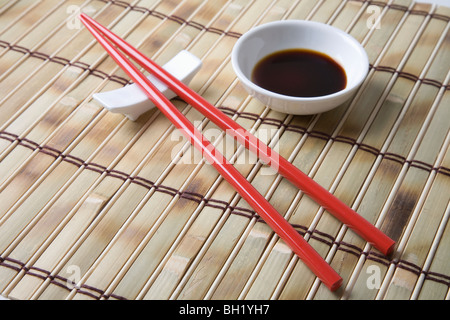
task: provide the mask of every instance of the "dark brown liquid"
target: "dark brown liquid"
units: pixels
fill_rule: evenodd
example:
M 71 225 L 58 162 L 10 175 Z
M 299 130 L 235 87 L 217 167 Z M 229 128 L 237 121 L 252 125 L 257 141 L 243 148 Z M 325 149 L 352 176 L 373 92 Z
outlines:
M 331 58 L 325 54 L 315 51 L 303 49 L 290 49 L 276 52 L 267 56 L 257 63 L 253 71 L 252 77 L 252 81 L 262 88 L 284 95 L 299 97 L 314 97 L 326 95 L 339 91 L 345 88 L 346 84 L 346 76 L 345 72 L 341 66 Z

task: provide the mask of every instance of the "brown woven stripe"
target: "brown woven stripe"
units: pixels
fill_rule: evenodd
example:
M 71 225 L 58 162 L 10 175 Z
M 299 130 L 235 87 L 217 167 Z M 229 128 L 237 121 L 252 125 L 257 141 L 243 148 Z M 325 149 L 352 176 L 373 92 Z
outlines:
M 360 150 L 370 153 L 377 157 L 380 156 L 387 160 L 394 161 L 402 165 L 406 164 L 428 172 L 435 171 L 439 174 L 450 176 L 450 168 L 442 166 L 437 167 L 419 160 L 408 160 L 403 156 L 398 154 L 387 152 L 382 152 L 379 149 L 369 145 L 357 142 L 354 138 L 339 136 L 334 137 L 326 133 L 312 130 L 309 130 L 305 127 L 290 124 L 286 124 L 277 119 L 262 117 L 256 113 L 241 112 L 225 107 L 219 107 L 224 113 L 230 116 L 236 116 L 252 120 L 275 126 L 278 128 L 284 127 L 285 130 L 295 132 L 302 134 L 307 134 L 311 137 L 327 141 L 332 141 L 345 143 L 356 147 Z M 69 154 L 67 155 L 60 151 L 45 145 L 42 146 L 35 142 L 25 138 L 20 138 L 18 135 L 4 131 L 0 131 L 0 139 L 18 143 L 20 145 L 33 150 L 38 150 L 43 153 L 55 157 L 61 157 L 63 161 L 73 164 L 79 167 L 83 166 L 87 169 L 101 173 L 105 173 L 112 177 L 118 178 L 122 180 L 130 179 L 133 182 L 148 188 L 156 187 L 161 191 L 174 195 L 178 192 L 167 187 L 157 186 L 152 182 L 140 177 L 131 177 L 129 174 L 115 170 L 108 170 L 106 167 L 96 163 L 86 162 L 82 159 L 73 156 Z
M 72 62 L 67 58 L 55 56 L 51 56 L 45 53 L 35 51 L 0 40 L 0 47 L 6 48 L 6 49 L 30 55 L 31 57 L 59 64 L 68 67 L 76 67 L 88 72 L 91 75 L 98 77 L 102 79 L 112 81 L 124 85 L 130 84 L 132 80 L 115 75 L 110 75 L 103 71 L 97 68 L 93 68 L 89 65 L 80 61 L 76 61 Z M 438 80 L 426 78 L 421 78 L 418 76 L 410 73 L 397 70 L 395 68 L 387 66 L 376 66 L 370 65 L 370 69 L 374 69 L 376 71 L 385 72 L 398 75 L 398 77 L 410 80 L 414 82 L 420 81 L 421 83 L 434 86 L 438 88 L 444 88 L 445 90 L 449 90 L 450 86 L 444 84 Z
M 386 266 L 393 265 L 401 269 L 407 270 L 417 276 L 424 275 L 426 280 L 428 280 L 450 286 L 450 277 L 449 275 L 423 270 L 422 267 L 405 260 L 392 260 L 374 251 L 365 252 L 360 248 L 348 243 L 342 241 L 338 242 L 331 236 L 316 230 L 310 231 L 304 226 L 294 225 L 293 226 L 304 236 L 307 232 L 314 239 L 330 246 L 336 245 L 338 250 L 351 254 L 359 258 L 364 255 L 367 260 L 374 261 Z M 9 257 L 0 257 L 0 265 L 18 272 L 23 271 L 30 276 L 36 277 L 42 280 L 51 280 L 51 283 L 69 291 L 73 289 L 68 286 L 69 279 L 58 275 L 54 276 L 50 271 L 35 267 L 27 267 L 25 263 Z M 105 294 L 104 290 L 93 287 L 83 283 L 80 287 L 74 287 L 77 292 L 88 296 L 95 299 L 107 299 L 112 298 L 122 300 L 127 300 L 126 298 L 113 294 Z M 263 222 L 263 219 L 258 219 L 258 222 Z
M 214 32 L 225 35 L 229 36 L 236 37 L 240 36 L 240 33 L 232 32 L 226 32 L 226 31 L 214 28 L 209 28 L 201 24 L 190 21 L 177 16 L 165 14 L 156 10 L 151 10 L 141 6 L 135 6 L 123 1 L 117 0 L 96 0 L 106 3 L 108 3 L 122 7 L 130 10 L 148 14 L 156 17 L 162 19 L 168 19 L 176 22 L 180 24 L 185 24 L 190 25 L 199 29 Z M 409 7 L 404 5 L 394 4 L 385 3 L 380 1 L 366 0 L 350 0 L 348 1 L 363 3 L 368 5 L 372 5 L 399 11 L 413 15 L 419 15 L 429 17 L 433 19 L 438 19 L 446 22 L 450 21 L 450 17 L 441 14 L 431 13 L 427 11 L 421 10 L 409 9 Z

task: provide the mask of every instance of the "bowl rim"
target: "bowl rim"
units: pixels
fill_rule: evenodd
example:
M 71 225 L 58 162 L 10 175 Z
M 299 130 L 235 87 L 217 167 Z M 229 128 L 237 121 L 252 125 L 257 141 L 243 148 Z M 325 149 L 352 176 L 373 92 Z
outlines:
M 359 87 L 366 77 L 369 69 L 369 61 L 367 53 L 363 47 L 354 37 L 342 30 L 328 24 L 314 21 L 293 19 L 289 20 L 279 20 L 266 23 L 253 27 L 242 35 L 237 41 L 232 49 L 231 58 L 232 66 L 238 78 L 254 91 L 272 98 L 295 102 L 307 102 L 320 101 L 332 99 L 346 94 L 358 87 Z M 365 68 L 359 74 L 352 86 L 347 86 L 343 89 L 333 93 L 325 95 L 313 97 L 300 97 L 285 95 L 271 91 L 257 85 L 246 76 L 241 69 L 238 61 L 239 51 L 240 48 L 245 41 L 256 33 L 268 28 L 273 28 L 288 24 L 293 25 L 297 25 L 301 27 L 306 25 L 311 27 L 320 28 L 329 32 L 333 32 L 344 38 L 357 48 L 360 53 L 363 60 L 362 64 Z M 272 51 L 276 52 L 277 50 Z

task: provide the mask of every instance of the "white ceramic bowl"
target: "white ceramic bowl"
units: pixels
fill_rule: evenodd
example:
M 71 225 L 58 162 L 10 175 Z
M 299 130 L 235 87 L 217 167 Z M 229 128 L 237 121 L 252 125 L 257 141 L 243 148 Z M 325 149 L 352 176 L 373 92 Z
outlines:
M 237 76 L 243 85 L 250 94 L 272 109 L 285 113 L 302 115 L 319 113 L 327 111 L 340 105 L 349 99 L 359 87 L 367 75 L 369 64 L 367 54 L 358 41 L 343 31 L 332 26 L 317 22 L 298 20 L 282 20 L 260 25 L 250 30 L 239 38 L 232 51 L 232 65 Z M 327 54 L 344 68 L 347 79 L 347 83 L 345 88 L 335 93 L 316 97 L 298 97 L 283 95 L 269 91 L 257 85 L 251 81 L 251 74 L 256 64 L 263 58 L 272 53 L 283 50 L 296 48 L 309 49 Z

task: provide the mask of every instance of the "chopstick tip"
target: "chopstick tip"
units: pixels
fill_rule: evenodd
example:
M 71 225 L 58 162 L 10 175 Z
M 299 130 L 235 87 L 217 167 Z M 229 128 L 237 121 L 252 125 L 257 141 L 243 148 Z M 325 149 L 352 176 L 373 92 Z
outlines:
M 338 280 L 333 283 L 329 286 L 330 291 L 334 292 L 334 291 L 338 290 L 341 286 L 343 282 L 343 280 L 344 279 L 340 278 Z
M 394 251 L 394 248 L 396 244 L 396 242 L 392 241 L 392 244 L 388 247 L 386 249 L 385 255 L 388 256 Z
M 91 19 L 86 13 L 81 12 L 79 15 L 79 19 L 83 22 L 88 21 Z

